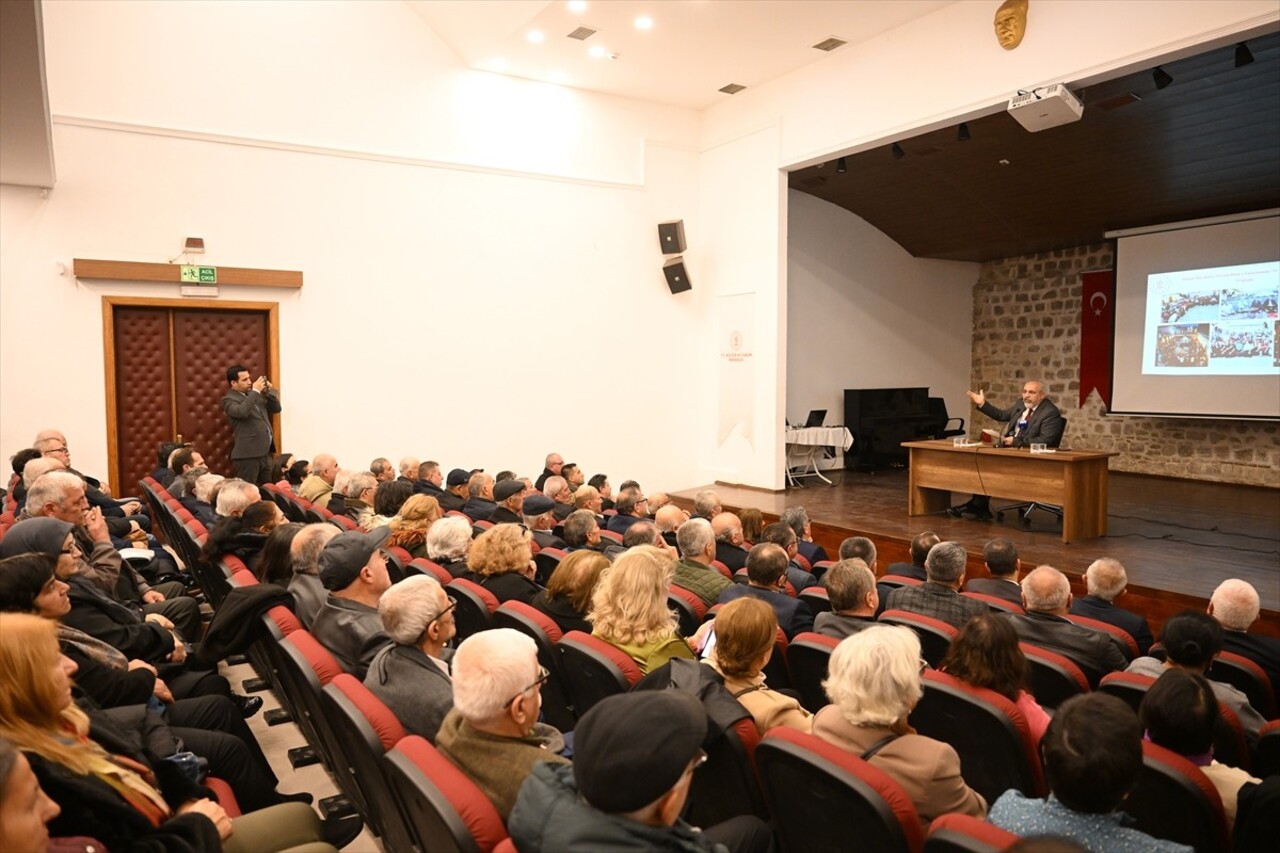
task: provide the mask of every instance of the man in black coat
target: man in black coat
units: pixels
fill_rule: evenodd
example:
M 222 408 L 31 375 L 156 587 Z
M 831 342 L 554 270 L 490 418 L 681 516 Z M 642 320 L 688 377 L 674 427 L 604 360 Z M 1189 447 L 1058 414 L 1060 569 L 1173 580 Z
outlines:
M 984 561 L 991 576 L 987 578 L 975 578 L 967 582 L 965 587 L 966 591 L 976 592 L 1000 598 L 1018 606 L 1022 605 L 1022 594 L 1019 580 L 1020 560 L 1014 543 L 1006 538 L 997 538 L 988 541 L 984 547 Z
M 1009 615 L 1020 640 L 1062 655 L 1076 663 L 1088 678 L 1092 686 L 1096 686 L 1103 675 L 1126 668 L 1128 662 L 1119 645 L 1109 634 L 1074 624 L 1065 618 L 1070 608 L 1072 598 L 1068 578 L 1055 568 L 1045 565 L 1033 570 L 1023 582 L 1025 615 Z
M 1154 640 L 1146 619 L 1140 615 L 1116 606 L 1114 602 L 1124 594 L 1127 584 L 1127 575 L 1123 566 L 1118 560 L 1104 557 L 1094 561 L 1087 569 L 1085 575 L 1087 595 L 1074 601 L 1070 609 L 1071 614 L 1099 620 L 1115 626 L 1127 632 L 1137 643 L 1140 655 L 1146 655 Z
M 1224 651 L 1235 653 L 1253 660 L 1267 675 L 1280 706 L 1280 640 L 1246 632 L 1260 616 L 1260 598 L 1255 588 L 1246 581 L 1234 578 L 1223 581 L 1213 593 L 1207 610 L 1224 628 Z

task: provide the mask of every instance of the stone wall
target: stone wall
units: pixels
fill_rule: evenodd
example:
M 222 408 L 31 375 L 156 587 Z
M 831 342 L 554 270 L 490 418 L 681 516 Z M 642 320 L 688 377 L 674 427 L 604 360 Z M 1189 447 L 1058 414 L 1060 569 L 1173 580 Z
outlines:
M 1028 379 L 1043 379 L 1047 391 L 1069 422 L 1063 446 L 1118 451 L 1110 469 L 1191 479 L 1276 487 L 1280 482 L 1280 424 L 1269 422 L 1121 416 L 1108 416 L 1097 393 L 1092 393 L 1082 408 L 1079 404 L 1079 362 L 1082 273 L 1114 268 L 1113 245 L 1088 246 L 984 263 L 974 290 L 971 382 L 973 388 L 984 387 L 993 403 L 1004 408 L 1016 403 L 1022 383 Z M 971 408 L 972 427 L 992 426 L 986 417 Z

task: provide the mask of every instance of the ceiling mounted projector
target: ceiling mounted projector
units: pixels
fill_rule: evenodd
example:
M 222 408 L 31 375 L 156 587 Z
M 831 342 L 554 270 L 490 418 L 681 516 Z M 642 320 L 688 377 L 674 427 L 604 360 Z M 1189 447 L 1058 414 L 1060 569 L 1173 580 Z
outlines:
M 1035 132 L 1080 120 L 1083 112 L 1083 105 L 1067 88 L 1064 84 L 1055 84 L 1037 88 L 1028 92 L 1021 92 L 1009 100 L 1006 111 L 1028 131 Z

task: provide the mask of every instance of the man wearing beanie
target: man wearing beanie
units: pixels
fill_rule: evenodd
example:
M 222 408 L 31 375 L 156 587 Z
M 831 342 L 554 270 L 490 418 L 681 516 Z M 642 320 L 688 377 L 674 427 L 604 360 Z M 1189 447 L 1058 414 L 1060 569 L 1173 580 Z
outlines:
M 741 816 L 701 831 L 680 818 L 697 768 L 706 758 L 702 745 L 707 733 L 706 713 L 701 702 L 690 694 L 672 690 L 620 694 L 602 700 L 582 717 L 575 730 L 573 765 L 538 764 L 523 785 L 507 824 L 512 838 L 521 853 L 594 853 L 598 851 L 748 851 L 762 853 L 772 850 L 772 834 L 765 822 L 752 816 Z
M 381 547 L 391 533 L 387 526 L 379 526 L 369 533 L 354 531 L 343 532 L 329 540 L 319 556 L 318 572 L 321 582 L 330 594 L 312 622 L 311 633 L 337 660 L 344 670 L 363 681 L 370 663 L 381 648 L 391 642 L 383 627 L 377 608 L 381 596 L 391 585 Z

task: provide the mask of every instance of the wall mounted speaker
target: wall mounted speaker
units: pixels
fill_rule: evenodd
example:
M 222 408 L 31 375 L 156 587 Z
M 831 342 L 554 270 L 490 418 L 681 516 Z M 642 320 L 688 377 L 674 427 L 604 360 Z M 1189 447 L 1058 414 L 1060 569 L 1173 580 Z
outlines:
M 686 247 L 683 223 L 682 219 L 670 222 L 659 223 L 658 228 L 661 250 L 664 255 L 680 254 L 684 252 Z
M 664 262 L 663 269 L 670 291 L 674 294 L 690 290 L 692 286 L 689 280 L 682 257 L 676 257 Z

